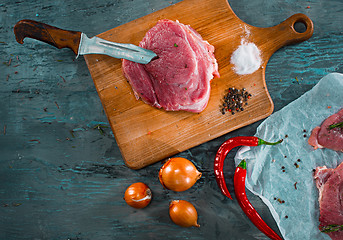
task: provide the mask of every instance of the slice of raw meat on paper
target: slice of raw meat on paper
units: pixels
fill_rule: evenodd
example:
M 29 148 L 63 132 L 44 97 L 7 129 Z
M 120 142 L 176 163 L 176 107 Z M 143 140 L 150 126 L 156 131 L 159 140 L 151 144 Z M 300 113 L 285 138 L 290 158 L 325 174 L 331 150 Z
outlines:
M 314 175 L 314 179 L 316 180 L 316 185 L 319 191 L 319 202 L 320 212 L 319 223 L 320 221 L 319 229 L 323 232 L 327 233 L 332 239 L 336 240 L 343 239 L 343 162 L 338 167 L 334 169 L 328 168 L 325 166 L 317 167 Z
M 343 109 L 338 112 L 334 114 L 329 117 L 323 122 L 321 126 L 318 126 L 313 129 L 311 135 L 308 140 L 308 143 L 316 149 L 319 148 L 328 148 L 337 151 L 343 151 L 343 127 L 338 127 L 330 129 L 329 130 L 329 126 L 335 124 L 339 123 L 343 121 Z

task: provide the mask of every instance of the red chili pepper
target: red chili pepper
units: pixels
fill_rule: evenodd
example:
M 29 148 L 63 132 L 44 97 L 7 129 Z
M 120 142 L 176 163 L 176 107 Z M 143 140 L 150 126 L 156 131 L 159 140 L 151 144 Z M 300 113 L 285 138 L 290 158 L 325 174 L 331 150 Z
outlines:
M 266 224 L 258 213 L 249 201 L 246 195 L 245 187 L 246 171 L 246 161 L 242 160 L 240 164 L 237 167 L 234 176 L 234 184 L 235 194 L 237 198 L 239 204 L 243 211 L 259 230 L 265 234 L 265 235 L 274 240 L 282 240 L 282 238 L 276 233 Z
M 227 188 L 223 172 L 224 161 L 227 155 L 234 147 L 241 146 L 258 146 L 263 144 L 268 145 L 275 145 L 282 142 L 282 140 L 279 141 L 274 143 L 267 142 L 257 137 L 251 136 L 245 137 L 240 136 L 238 137 L 234 137 L 229 139 L 222 144 L 218 150 L 214 161 L 214 171 L 217 183 L 222 193 L 229 198 L 232 199 L 232 198 Z

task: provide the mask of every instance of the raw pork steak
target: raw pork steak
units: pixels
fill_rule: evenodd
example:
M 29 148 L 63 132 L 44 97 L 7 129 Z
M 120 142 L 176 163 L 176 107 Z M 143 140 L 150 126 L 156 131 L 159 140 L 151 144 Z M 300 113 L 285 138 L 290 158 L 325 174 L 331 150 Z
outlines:
M 317 167 L 314 176 L 315 181 L 316 179 L 316 185 L 319 191 L 319 202 L 320 212 L 319 223 L 320 221 L 319 229 L 323 231 L 323 229 L 327 229 L 329 225 L 338 225 L 338 229 L 343 223 L 343 162 L 337 168 L 333 169 L 329 169 L 325 166 L 321 167 Z M 343 230 L 338 230 L 340 231 L 328 232 L 327 234 L 333 239 L 343 239 Z
M 339 112 L 332 115 L 325 120 L 320 127 L 315 127 L 312 131 L 311 135 L 309 138 L 308 143 L 314 147 L 314 149 L 321 148 L 328 148 L 337 151 L 343 151 L 343 128 L 341 127 L 330 129 L 328 127 L 333 124 L 339 123 L 343 121 L 343 109 L 339 111 Z
M 124 74 L 131 86 L 137 99 L 141 98 L 145 103 L 158 108 L 163 108 L 168 111 L 176 111 L 181 110 L 193 112 L 200 112 L 204 110 L 207 105 L 210 95 L 210 82 L 213 77 L 219 77 L 218 67 L 217 62 L 214 56 L 214 47 L 206 41 L 193 29 L 187 25 L 169 20 L 160 20 L 155 26 L 148 31 L 138 46 L 151 50 L 157 54 L 159 58 L 145 65 L 124 60 L 122 66 Z

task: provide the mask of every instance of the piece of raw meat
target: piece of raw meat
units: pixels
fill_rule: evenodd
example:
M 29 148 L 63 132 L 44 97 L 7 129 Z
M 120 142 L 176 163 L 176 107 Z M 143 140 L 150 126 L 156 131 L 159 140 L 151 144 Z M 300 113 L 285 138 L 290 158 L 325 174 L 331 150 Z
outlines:
M 333 169 L 329 169 L 325 166 L 321 167 L 317 167 L 313 177 L 316 181 L 316 185 L 319 191 L 319 202 L 320 212 L 319 223 L 320 221 L 319 229 L 321 230 L 330 228 L 331 225 L 335 225 L 339 226 L 343 225 L 343 162 L 337 168 Z M 326 232 L 333 240 L 343 239 L 343 230 L 338 230 L 340 231 Z
M 206 41 L 193 29 L 189 26 L 178 22 L 164 19 L 159 21 L 155 26 L 148 31 L 138 46 L 151 50 L 157 54 L 158 58 L 145 65 L 133 62 L 127 60 L 123 60 L 122 67 L 124 74 L 131 86 L 137 99 L 141 98 L 145 103 L 158 108 L 163 108 L 168 111 L 177 111 L 181 110 L 193 112 L 200 112 L 204 110 L 207 105 L 210 95 L 210 83 L 214 76 L 219 78 L 218 65 L 214 55 L 214 47 Z
M 308 140 L 308 143 L 316 149 L 319 148 L 328 148 L 337 151 L 343 151 L 343 128 L 341 127 L 334 128 L 329 130 L 329 126 L 333 124 L 339 123 L 343 121 L 343 109 L 339 111 L 339 112 L 332 115 L 325 120 L 320 127 L 318 126 L 313 129 L 311 135 Z

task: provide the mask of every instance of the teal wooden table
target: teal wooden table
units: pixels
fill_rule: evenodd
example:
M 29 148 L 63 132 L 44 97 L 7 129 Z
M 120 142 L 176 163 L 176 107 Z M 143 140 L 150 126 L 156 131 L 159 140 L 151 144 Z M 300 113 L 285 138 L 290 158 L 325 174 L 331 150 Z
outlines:
M 90 37 L 178 2 L 166 0 L 96 1 L 19 1 L 3 0 L 0 6 L 0 67 L 0 239 L 215 239 L 269 239 L 250 222 L 241 210 L 236 200 L 229 200 L 220 193 L 213 172 L 213 159 L 220 144 L 230 137 L 254 135 L 260 121 L 178 154 L 193 161 L 204 176 L 187 192 L 177 193 L 164 189 L 158 181 L 158 171 L 163 163 L 158 163 L 139 170 L 131 170 L 125 166 L 104 112 L 94 85 L 83 58 L 76 59 L 70 50 L 59 50 L 43 43 L 28 38 L 22 46 L 15 41 L 13 27 L 20 19 L 33 19 L 66 29 L 82 31 Z M 324 76 L 332 72 L 343 72 L 343 0 L 270 0 L 229 0 L 232 10 L 246 23 L 260 27 L 268 27 L 276 25 L 295 13 L 304 13 L 314 21 L 314 34 L 308 41 L 280 49 L 271 57 L 266 70 L 266 82 L 277 111 L 309 90 Z M 198 210 L 200 228 L 182 228 L 173 224 L 168 216 L 168 203 L 176 198 L 191 201 Z M 153 200 L 146 209 L 138 210 L 128 207 L 123 199 L 125 189 L 131 184 L 139 181 L 147 183 L 153 191 Z M 276 225 L 269 211 L 259 198 L 248 192 L 248 197 L 266 222 L 279 233 Z M 233 161 L 226 161 L 224 168 L 229 189 L 233 193 L 232 177 L 235 166 Z M 227 157 L 233 159 L 236 150 Z

